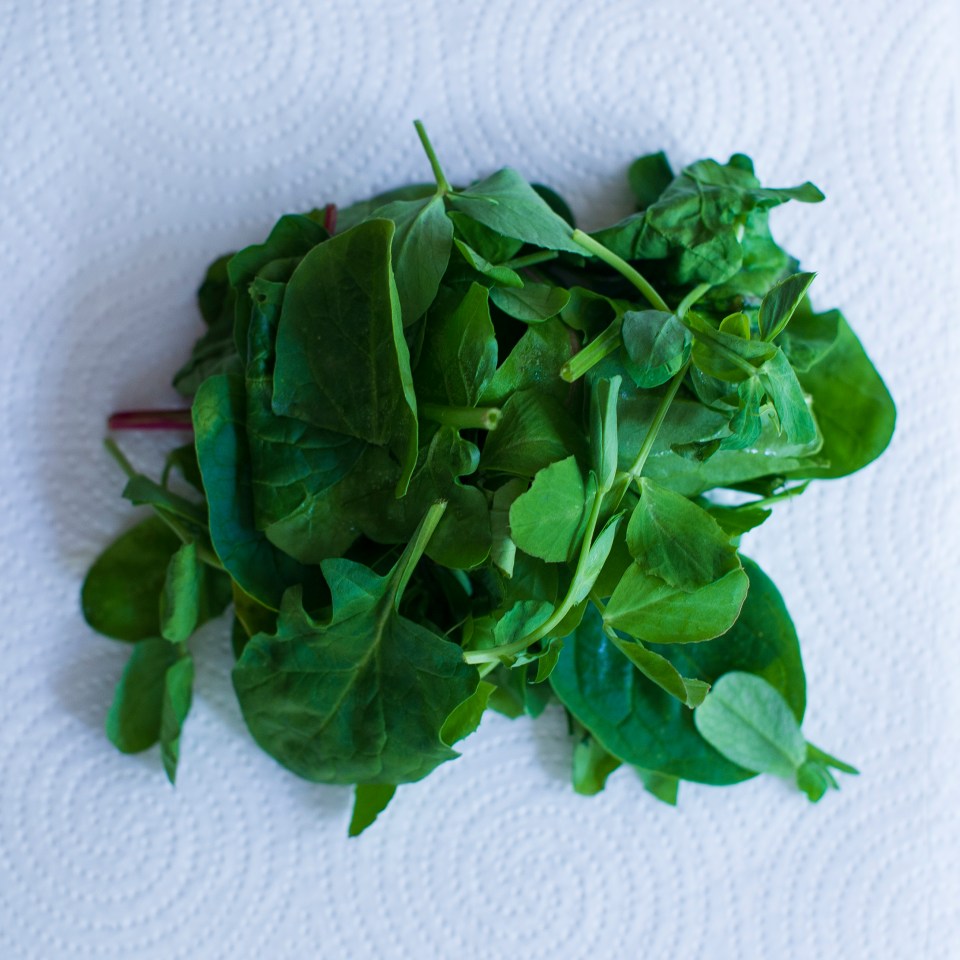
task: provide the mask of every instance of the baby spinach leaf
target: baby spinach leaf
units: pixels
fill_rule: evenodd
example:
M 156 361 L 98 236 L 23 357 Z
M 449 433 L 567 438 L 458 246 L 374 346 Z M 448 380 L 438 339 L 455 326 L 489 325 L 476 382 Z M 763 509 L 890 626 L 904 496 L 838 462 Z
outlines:
M 492 264 L 461 240 L 455 238 L 454 243 L 463 257 L 470 266 L 479 273 L 495 283 L 506 287 L 521 288 L 525 285 L 519 274 L 507 266 Z
M 426 200 L 436 194 L 436 183 L 430 183 L 417 183 L 392 189 L 339 209 L 337 213 L 337 228 L 340 233 L 345 232 L 367 219 L 373 218 L 375 212 L 387 205 L 396 201 Z
M 193 419 L 199 465 L 209 503 L 210 536 L 218 557 L 228 572 L 246 592 L 269 608 L 278 609 L 282 595 L 289 586 L 314 580 L 307 568 L 278 550 L 256 526 L 252 488 L 252 472 L 245 417 L 246 397 L 242 382 L 237 377 L 217 376 L 204 381 L 196 396 L 193 406 Z
M 424 345 L 414 376 L 417 397 L 420 401 L 463 407 L 475 406 L 494 375 L 497 363 L 497 345 L 489 310 L 487 288 L 473 282 L 464 294 L 444 289 L 427 312 Z
M 809 300 L 805 298 L 795 311 L 788 327 L 782 331 L 776 339 L 778 344 L 786 354 L 792 367 L 799 373 L 805 372 L 822 360 L 837 342 L 842 316 L 839 311 L 833 310 L 817 314 L 810 307 Z
M 309 216 L 294 214 L 280 217 L 264 243 L 250 246 L 236 253 L 227 263 L 227 273 L 234 292 L 234 321 L 233 334 L 241 361 L 247 360 L 247 337 L 252 305 L 249 286 L 256 276 L 273 262 L 281 261 L 290 265 L 284 269 L 284 274 L 310 250 L 327 239 L 329 235 L 324 227 Z
M 798 273 L 784 279 L 772 287 L 763 298 L 758 315 L 758 323 L 760 335 L 764 340 L 772 341 L 785 329 L 791 318 L 805 296 L 816 274 L 812 273 Z
M 538 283 L 528 282 L 520 289 L 504 287 L 493 287 L 490 292 L 490 298 L 497 307 L 510 316 L 528 323 L 540 323 L 558 315 L 566 305 L 569 299 L 569 293 L 562 288 Z
M 572 240 L 572 227 L 558 216 L 517 171 L 506 167 L 490 176 L 450 195 L 449 202 L 452 209 L 464 214 L 500 234 L 547 249 L 582 254 L 582 248 Z
M 782 471 L 787 475 L 800 478 L 834 478 L 848 475 L 866 466 L 882 453 L 890 442 L 896 418 L 896 410 L 888 390 L 846 321 L 840 316 L 838 339 L 820 361 L 799 375 L 800 385 L 809 395 L 824 440 L 817 463 L 797 464 Z
M 354 806 L 347 834 L 351 837 L 359 836 L 365 829 L 371 826 L 393 798 L 397 788 L 396 784 L 358 784 L 355 788 Z
M 506 236 L 463 213 L 449 208 L 448 217 L 455 226 L 455 234 L 473 251 L 487 262 L 493 264 L 502 264 L 512 259 L 523 248 L 523 241 Z
M 512 537 L 518 548 L 531 555 L 552 562 L 569 562 L 575 556 L 582 538 L 587 506 L 587 488 L 575 457 L 571 456 L 539 470 L 529 490 L 516 499 L 510 509 L 510 528 Z
M 795 717 L 781 694 L 762 678 L 745 672 L 735 671 L 725 674 L 716 681 L 703 703 L 693 713 L 698 731 L 711 745 L 734 763 L 759 773 L 766 772 L 793 779 L 797 770 L 806 759 L 806 745 Z
M 273 346 L 285 291 L 284 285 L 257 278 L 250 287 L 253 304 L 248 339 L 248 361 L 246 369 L 246 428 L 250 450 L 255 521 L 259 529 L 272 531 L 272 538 L 291 539 L 279 533 L 282 524 L 289 533 L 289 518 L 294 514 L 315 516 L 322 494 L 354 466 L 364 447 L 363 440 L 316 428 L 302 421 L 274 414 L 272 408 L 274 351 Z M 306 532 L 302 521 L 295 525 L 300 532 Z M 319 559 L 315 548 L 310 551 L 315 559 Z
M 740 450 L 753 447 L 759 439 L 762 427 L 761 414 L 761 406 L 764 395 L 764 388 L 758 377 L 751 377 L 738 384 L 737 391 L 739 407 L 730 422 L 731 434 L 720 441 L 720 448 L 726 450 Z
M 576 350 L 576 339 L 574 334 L 557 319 L 530 325 L 497 370 L 484 390 L 480 402 L 486 404 L 503 404 L 513 392 L 533 388 L 562 402 L 570 395 L 570 386 L 560 378 L 560 369 Z
M 420 779 L 440 763 L 457 755 L 439 736 L 445 720 L 455 708 L 477 690 L 478 672 L 463 662 L 458 646 L 396 612 L 405 588 L 444 508 L 438 504 L 428 512 L 412 541 L 387 576 L 378 576 L 365 566 L 345 559 L 327 559 L 320 565 L 334 601 L 329 622 L 315 621 L 303 608 L 299 586 L 286 594 L 275 637 L 260 634 L 251 639 L 233 671 L 234 684 L 245 720 L 257 742 L 278 761 L 305 779 L 323 782 L 396 784 Z
M 652 205 L 661 195 L 675 177 L 663 151 L 658 152 L 642 156 L 633 161 L 628 170 L 628 179 L 630 187 L 637 201 L 638 208 L 642 210 Z
M 553 398 L 531 389 L 514 392 L 502 407 L 502 416 L 496 430 L 487 436 L 481 455 L 480 466 L 482 470 L 532 478 L 541 469 L 572 454 L 581 462 L 586 460 L 586 440 L 582 431 L 564 407 Z
M 417 452 L 416 407 L 407 345 L 404 341 L 390 256 L 394 227 L 390 220 L 376 219 L 365 222 L 313 249 L 302 261 L 287 284 L 276 340 L 276 365 L 274 371 L 273 412 L 309 422 L 315 426 L 377 444 L 389 445 L 404 468 L 398 486 L 398 495 L 404 491 L 415 464 Z
M 435 194 L 429 198 L 394 201 L 377 210 L 372 216 L 393 221 L 396 227 L 392 243 L 392 261 L 403 324 L 407 328 L 424 313 L 433 301 L 449 261 L 454 231 L 453 225 L 447 217 L 442 196 Z

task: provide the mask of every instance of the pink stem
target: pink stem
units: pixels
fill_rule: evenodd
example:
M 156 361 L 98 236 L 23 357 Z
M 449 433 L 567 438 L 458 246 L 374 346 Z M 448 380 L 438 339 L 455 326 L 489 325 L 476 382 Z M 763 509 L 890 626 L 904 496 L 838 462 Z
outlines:
M 331 236 L 335 233 L 338 209 L 336 204 L 328 203 L 324 209 L 324 227 Z
M 123 411 L 112 414 L 108 419 L 108 430 L 176 430 L 193 431 L 190 409 L 161 409 L 159 410 L 139 410 Z

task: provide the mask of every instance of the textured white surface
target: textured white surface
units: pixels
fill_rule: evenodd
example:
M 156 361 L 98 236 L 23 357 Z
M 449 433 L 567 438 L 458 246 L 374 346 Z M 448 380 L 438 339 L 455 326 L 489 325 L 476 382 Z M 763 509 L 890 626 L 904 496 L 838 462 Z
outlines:
M 950 958 L 960 950 L 958 645 L 957 319 L 958 202 L 956 10 L 951 0 L 874 3 L 830 0 L 553 2 L 182 0 L 8 0 L 0 5 L 1 246 L 6 294 L 0 332 L 0 512 L 3 542 L 0 734 L 0 958 L 81 958 L 571 958 Z M 471 179 L 507 162 L 563 191 L 589 226 L 622 214 L 628 206 L 624 167 L 635 154 L 663 147 L 676 163 L 740 150 L 753 155 L 765 183 L 788 184 L 809 177 L 827 192 L 829 203 L 775 213 L 777 234 L 819 274 L 814 302 L 842 306 L 893 390 L 901 415 L 890 453 L 858 477 L 817 487 L 784 507 L 747 545 L 782 588 L 802 635 L 809 685 L 807 735 L 863 769 L 816 808 L 769 778 L 726 791 L 683 785 L 679 810 L 657 805 L 625 771 L 596 799 L 577 798 L 568 786 L 569 747 L 559 711 L 535 723 L 488 718 L 457 761 L 407 789 L 362 841 L 346 841 L 350 791 L 302 784 L 259 752 L 245 732 L 229 686 L 226 627 L 211 625 L 196 644 L 199 691 L 184 739 L 179 788 L 167 787 L 156 755 L 120 757 L 102 735 L 103 717 L 127 649 L 91 634 L 78 615 L 78 586 L 89 561 L 128 520 L 117 474 L 99 449 L 105 415 L 120 407 L 173 401 L 167 382 L 199 324 L 191 298 L 211 257 L 262 237 L 279 212 L 354 198 L 428 173 L 409 121 L 425 119 L 452 179 Z M 145 467 L 157 462 L 155 445 L 134 442 L 130 454 Z

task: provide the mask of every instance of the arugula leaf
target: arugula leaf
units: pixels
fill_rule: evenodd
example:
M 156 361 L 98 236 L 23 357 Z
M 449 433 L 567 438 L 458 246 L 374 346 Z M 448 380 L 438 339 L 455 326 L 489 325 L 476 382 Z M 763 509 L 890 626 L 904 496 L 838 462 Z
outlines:
M 462 661 L 458 647 L 429 629 L 400 615 L 397 611 L 406 586 L 445 508 L 441 503 L 432 507 L 402 556 L 385 577 L 360 564 L 344 559 L 327 559 L 320 565 L 334 601 L 329 622 L 315 621 L 303 608 L 300 587 L 294 587 L 285 596 L 276 636 L 258 635 L 249 641 L 233 671 L 234 684 L 246 724 L 261 747 L 290 770 L 309 780 L 332 783 L 396 784 L 421 779 L 437 765 L 457 755 L 440 737 L 441 727 L 454 708 L 476 692 L 478 673 Z

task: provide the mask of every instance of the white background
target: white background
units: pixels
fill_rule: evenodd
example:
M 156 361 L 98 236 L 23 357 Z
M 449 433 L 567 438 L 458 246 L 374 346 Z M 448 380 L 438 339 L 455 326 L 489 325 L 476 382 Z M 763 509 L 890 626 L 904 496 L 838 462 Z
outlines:
M 957 20 L 951 0 L 875 3 L 828 0 L 555 2 L 176 0 L 5 0 L 0 6 L 0 252 L 4 291 L 0 338 L 0 611 L 0 957 L 18 958 L 465 958 L 881 958 L 957 956 L 958 920 L 958 655 L 957 258 Z M 637 154 L 664 147 L 677 166 L 698 157 L 751 153 L 765 182 L 784 186 L 809 178 L 826 190 L 828 202 L 774 213 L 774 231 L 817 277 L 815 305 L 843 307 L 899 402 L 898 434 L 884 459 L 853 479 L 823 484 L 784 506 L 746 544 L 782 588 L 801 633 L 809 682 L 808 737 L 863 769 L 815 808 L 772 778 L 725 790 L 683 785 L 678 810 L 656 804 L 626 770 L 597 799 L 579 798 L 568 786 L 569 745 L 559 710 L 535 723 L 488 718 L 457 761 L 400 793 L 379 823 L 359 841 L 346 841 L 350 791 L 303 784 L 260 753 L 246 734 L 230 689 L 227 626 L 213 624 L 195 641 L 199 691 L 185 732 L 179 787 L 167 786 L 156 753 L 124 758 L 103 737 L 103 718 L 128 649 L 92 634 L 78 615 L 78 588 L 87 565 L 132 516 L 118 496 L 123 482 L 98 445 L 112 409 L 174 402 L 168 381 L 200 326 L 192 294 L 212 257 L 263 237 L 279 213 L 363 196 L 429 173 L 410 122 L 423 117 L 452 180 L 468 180 L 508 163 L 564 192 L 587 227 L 627 212 L 626 164 Z M 157 464 L 155 443 L 126 444 L 138 465 Z

